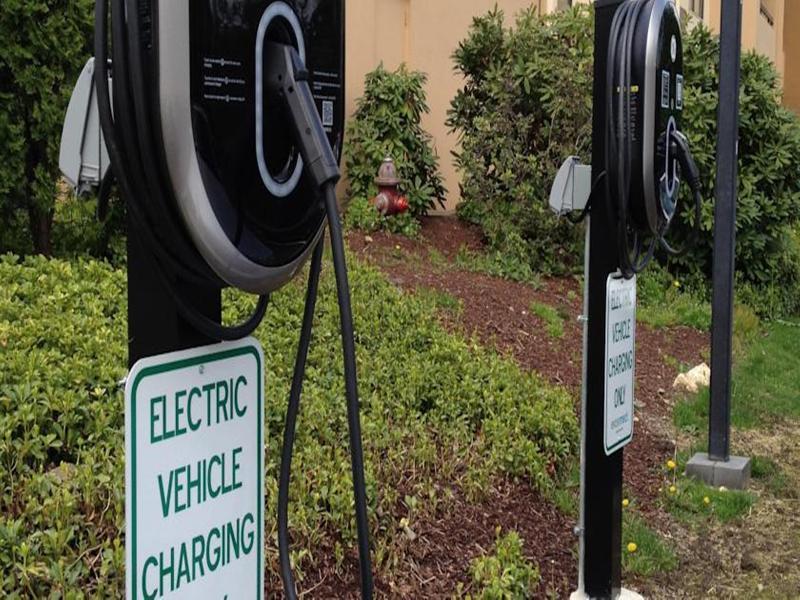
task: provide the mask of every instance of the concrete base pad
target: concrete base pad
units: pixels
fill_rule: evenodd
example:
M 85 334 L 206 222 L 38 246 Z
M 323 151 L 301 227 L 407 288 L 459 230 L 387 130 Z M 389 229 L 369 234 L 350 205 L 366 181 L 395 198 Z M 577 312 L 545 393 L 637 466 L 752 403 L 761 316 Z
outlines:
M 623 588 L 620 592 L 620 595 L 618 596 L 618 600 L 644 600 L 644 597 L 636 592 L 629 590 Z M 581 591 L 576 591 L 571 594 L 570 600 L 591 600 L 589 596 L 585 592 Z
M 731 489 L 744 489 L 748 487 L 751 474 L 751 458 L 731 456 L 728 462 L 711 460 L 706 453 L 697 453 L 687 464 L 686 471 L 688 475 L 715 487 L 724 486 Z

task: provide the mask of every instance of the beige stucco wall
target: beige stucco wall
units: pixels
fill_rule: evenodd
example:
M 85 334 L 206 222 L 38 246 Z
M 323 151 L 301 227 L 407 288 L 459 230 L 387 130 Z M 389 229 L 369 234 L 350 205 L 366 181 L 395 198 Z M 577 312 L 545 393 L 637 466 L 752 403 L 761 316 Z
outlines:
M 364 75 L 382 63 L 391 70 L 405 62 L 410 68 L 424 71 L 428 76 L 427 94 L 431 113 L 424 118 L 423 126 L 433 136 L 441 167 L 449 193 L 447 209 L 453 211 L 459 200 L 459 179 L 454 166 L 451 153 L 456 147 L 457 139 L 445 126 L 447 110 L 462 81 L 454 71 L 451 56 L 458 44 L 466 35 L 473 18 L 490 10 L 497 4 L 504 10 L 509 21 L 522 9 L 530 6 L 531 0 L 347 0 L 347 114 L 351 115 L 355 108 L 356 99 L 362 95 Z
M 784 16 L 784 30 L 783 47 L 785 64 L 784 65 L 784 103 L 800 113 L 800 1 L 796 0 L 785 1 Z

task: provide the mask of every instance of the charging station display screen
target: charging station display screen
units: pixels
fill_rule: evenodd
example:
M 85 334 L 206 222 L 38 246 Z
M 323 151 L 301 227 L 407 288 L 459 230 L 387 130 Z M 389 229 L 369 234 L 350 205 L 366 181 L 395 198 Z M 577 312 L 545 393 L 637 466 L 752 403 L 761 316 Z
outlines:
M 302 177 L 302 160 L 292 142 L 292 130 L 282 102 L 268 93 L 263 84 L 264 43 L 274 42 L 292 45 L 297 49 L 309 72 L 311 89 L 331 144 L 338 156 L 341 151 L 344 121 L 343 1 L 303 2 L 295 0 L 211 0 L 190 3 L 191 93 L 193 133 L 203 181 L 216 217 L 231 242 L 248 258 L 264 266 L 279 266 L 294 260 L 306 250 L 326 217 L 318 193 Z

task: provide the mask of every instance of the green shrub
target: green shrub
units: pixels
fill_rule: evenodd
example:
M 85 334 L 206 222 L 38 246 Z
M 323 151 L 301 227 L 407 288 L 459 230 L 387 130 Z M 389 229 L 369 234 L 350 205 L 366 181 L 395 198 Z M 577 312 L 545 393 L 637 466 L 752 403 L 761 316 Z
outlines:
M 532 9 L 521 13 L 512 29 L 504 29 L 502 12 L 497 9 L 474 20 L 470 32 L 453 57 L 466 82 L 453 101 L 448 122 L 461 135 L 462 148 L 456 159 L 463 178 L 461 217 L 481 225 L 492 249 L 506 251 L 516 237 L 525 241 L 528 260 L 537 272 L 565 271 L 580 265 L 580 229 L 552 217 L 546 203 L 556 169 L 567 156 L 575 154 L 589 163 L 592 106 L 593 21 L 591 8 L 580 6 L 556 15 L 538 16 Z M 780 104 L 780 79 L 768 59 L 749 51 L 742 59 L 736 264 L 739 293 L 761 316 L 774 317 L 800 310 L 800 120 Z M 700 24 L 684 35 L 686 97 L 683 127 L 702 175 L 704 201 L 699 244 L 687 257 L 669 260 L 659 257 L 679 281 L 689 281 L 703 297 L 712 273 L 713 218 L 718 92 L 718 39 Z M 682 209 L 668 236 L 677 245 L 684 244 L 692 229 L 689 193 L 685 185 Z M 700 312 L 691 319 L 704 320 Z
M 106 259 L 115 264 L 121 264 L 126 258 L 125 229 L 125 206 L 120 200 L 110 203 L 107 218 L 102 222 L 97 217 L 97 198 L 78 198 L 70 196 L 56 202 L 52 232 L 53 252 L 55 256 L 65 258 L 81 256 Z
M 410 71 L 403 65 L 393 72 L 387 71 L 382 65 L 366 76 L 364 96 L 358 100 L 355 114 L 348 127 L 344 156 L 349 180 L 349 196 L 362 211 L 366 202 L 377 194 L 375 179 L 383 159 L 388 156 L 394 159 L 401 181 L 401 190 L 408 198 L 411 216 L 417 218 L 425 215 L 438 204 L 443 207 L 447 194 L 438 167 L 438 158 L 432 147 L 432 138 L 421 126 L 421 117 L 429 111 L 425 91 L 426 75 L 417 71 Z M 382 219 L 370 224 L 376 226 L 393 220 Z
M 51 230 L 59 176 L 57 163 L 63 119 L 74 83 L 86 60 L 92 55 L 91 46 L 94 2 L 90 0 L 4 0 L 0 18 L 0 112 L 0 229 L 28 225 L 26 252 L 32 247 L 37 253 L 52 254 Z M 0 242 L 9 243 L 9 236 L 4 234 Z M 6 252 L 11 246 L 0 246 L 0 252 Z
M 0 597 L 121 597 L 124 593 L 124 467 L 123 398 L 118 383 L 126 374 L 126 276 L 106 263 L 80 259 L 70 261 L 0 256 L 0 451 Z M 448 500 L 448 492 L 466 480 L 491 482 L 498 477 L 521 477 L 544 492 L 555 484 L 548 474 L 576 453 L 578 430 L 569 395 L 520 370 L 514 363 L 446 331 L 437 324 L 437 309 L 444 299 L 402 294 L 376 270 L 351 260 L 368 495 L 376 567 L 384 572 L 403 564 L 408 542 L 400 522 L 410 527 Z M 290 511 L 294 556 L 300 574 L 320 560 L 315 548 L 333 548 L 339 558 L 348 555 L 355 538 L 338 312 L 332 268 L 325 267 L 297 434 Z M 280 441 L 304 300 L 304 282 L 299 280 L 274 295 L 265 321 L 256 333 L 265 350 L 267 452 L 265 485 L 268 570 L 276 573 L 275 522 Z M 253 298 L 227 291 L 224 321 L 237 322 L 252 310 Z
M 475 597 L 485 600 L 512 600 L 523 599 L 532 597 L 534 588 L 539 584 L 540 576 L 538 568 L 529 564 L 523 554 L 523 545 L 522 540 L 517 532 L 512 531 L 502 537 L 498 528 L 495 550 L 493 555 L 478 558 L 473 561 L 471 568 L 472 579 L 480 587 L 480 593 Z
M 796 312 L 800 305 L 800 245 L 796 228 L 800 217 L 800 122 L 795 114 L 782 107 L 780 78 L 771 62 L 755 52 L 747 52 L 742 56 L 739 134 L 739 189 L 737 205 L 737 227 L 736 254 L 737 282 L 761 316 L 771 317 Z M 683 128 L 688 137 L 702 176 L 704 202 L 699 243 L 689 256 L 670 261 L 671 271 L 709 278 L 712 270 L 714 194 L 717 127 L 719 40 L 705 26 L 696 26 L 684 36 L 686 96 Z M 684 242 L 691 232 L 690 219 L 678 217 L 669 236 Z M 689 203 L 688 190 L 684 192 L 682 206 L 687 207 Z
M 418 235 L 420 228 L 420 222 L 409 212 L 397 215 L 385 216 L 379 213 L 366 197 L 355 197 L 349 203 L 344 218 L 344 224 L 349 229 L 356 229 L 367 232 L 372 232 L 382 229 L 414 238 Z
M 547 205 L 547 198 L 558 167 L 567 156 L 577 154 L 588 160 L 591 140 L 592 38 L 592 12 L 584 5 L 562 13 L 541 17 L 532 8 L 521 13 L 513 29 L 505 30 L 503 12 L 498 9 L 474 20 L 468 37 L 461 42 L 454 56 L 457 71 L 465 77 L 465 84 L 453 101 L 447 124 L 460 134 L 461 148 L 455 158 L 463 179 L 459 216 L 481 226 L 492 250 L 516 253 L 519 239 L 523 242 L 524 253 L 532 267 L 539 272 L 566 272 L 581 265 L 582 236 L 580 229 L 552 215 Z

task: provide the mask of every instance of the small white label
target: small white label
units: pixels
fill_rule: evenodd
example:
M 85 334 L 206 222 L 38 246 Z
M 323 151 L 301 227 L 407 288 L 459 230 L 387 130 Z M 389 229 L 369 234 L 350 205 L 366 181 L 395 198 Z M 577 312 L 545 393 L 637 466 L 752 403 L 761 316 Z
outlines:
M 126 597 L 130 599 L 183 598 L 243 598 L 261 600 L 264 592 L 264 456 L 263 351 L 256 340 L 246 339 L 239 342 L 220 344 L 144 359 L 135 365 L 126 381 L 125 402 Z
M 683 109 L 683 97 L 684 89 L 683 82 L 684 84 L 684 79 L 682 75 L 678 74 L 676 77 L 676 107 L 679 111 Z
M 612 454 L 629 443 L 633 436 L 634 409 L 635 336 L 636 314 L 636 277 L 628 280 L 612 275 L 607 280 L 606 314 L 605 371 L 604 448 L 607 455 Z

